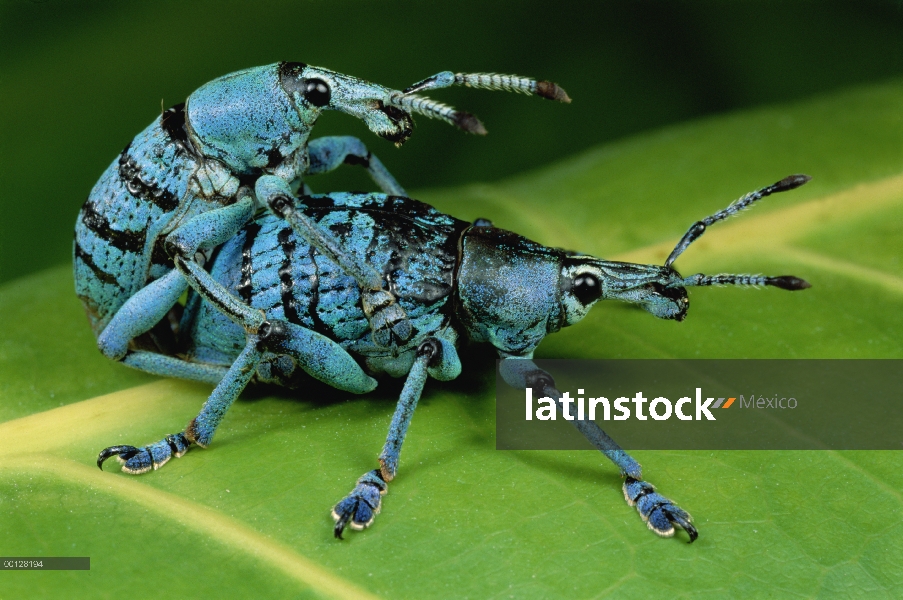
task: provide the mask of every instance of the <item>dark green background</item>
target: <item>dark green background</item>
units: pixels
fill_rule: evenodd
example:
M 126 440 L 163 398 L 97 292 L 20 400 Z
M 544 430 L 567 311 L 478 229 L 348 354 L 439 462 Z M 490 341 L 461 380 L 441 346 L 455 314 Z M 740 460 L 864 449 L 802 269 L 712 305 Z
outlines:
M 903 5 L 899 0 L 791 2 L 652 1 L 607 3 L 477 2 L 331 2 L 4 2 L 0 11 L 0 129 L 3 218 L 0 222 L 0 282 L 68 260 L 75 215 L 94 182 L 123 146 L 159 113 L 160 105 L 174 105 L 205 81 L 237 69 L 282 60 L 304 61 L 400 88 L 440 70 L 510 72 L 552 79 L 564 86 L 575 101 L 569 106 L 506 94 L 467 90 L 441 90 L 432 95 L 480 115 L 491 133 L 485 138 L 469 137 L 441 123 L 419 119 L 416 135 L 401 150 L 371 135 L 361 123 L 335 112 L 323 116 L 314 135 L 347 133 L 361 136 L 408 189 L 491 181 L 572 155 L 591 146 L 698 116 L 792 99 L 903 74 Z M 347 171 L 311 182 L 318 191 L 369 188 L 364 176 Z

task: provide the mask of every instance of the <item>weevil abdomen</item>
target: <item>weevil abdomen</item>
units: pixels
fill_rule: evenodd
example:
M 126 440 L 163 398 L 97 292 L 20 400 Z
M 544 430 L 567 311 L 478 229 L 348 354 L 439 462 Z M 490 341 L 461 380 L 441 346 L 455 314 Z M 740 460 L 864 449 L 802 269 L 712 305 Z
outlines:
M 74 252 L 76 292 L 85 304 L 95 335 L 99 335 L 112 317 L 126 301 L 149 282 L 172 269 L 172 262 L 162 247 L 162 232 L 175 226 L 174 219 L 202 212 L 206 207 L 199 204 L 190 211 L 180 210 L 190 180 L 199 163 L 176 127 L 164 125 L 166 119 L 180 120 L 181 109 L 170 109 L 135 138 L 108 167 L 90 193 L 80 212 L 76 223 Z
M 309 216 L 321 227 L 333 233 L 347 252 L 379 269 L 409 317 L 416 333 L 408 344 L 392 349 L 376 346 L 371 339 L 369 326 L 361 306 L 361 291 L 355 280 L 293 233 L 283 220 L 266 214 L 244 228 L 237 237 L 223 245 L 211 264 L 211 275 L 250 306 L 264 311 L 269 319 L 285 320 L 333 339 L 353 354 L 373 358 L 411 351 L 424 337 L 451 323 L 451 300 L 461 235 L 471 225 L 442 213 L 413 199 L 380 194 L 336 193 L 326 196 L 305 196 Z M 190 353 L 194 359 L 229 365 L 247 342 L 244 329 L 228 320 L 216 307 L 192 295 L 186 315 L 190 318 L 198 307 L 194 322 L 188 325 L 194 346 Z

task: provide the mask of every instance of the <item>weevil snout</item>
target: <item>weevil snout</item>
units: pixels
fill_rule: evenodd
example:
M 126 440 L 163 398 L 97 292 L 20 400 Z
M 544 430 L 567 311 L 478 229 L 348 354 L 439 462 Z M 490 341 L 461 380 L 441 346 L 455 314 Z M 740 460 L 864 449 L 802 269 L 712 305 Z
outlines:
M 613 299 L 633 303 L 659 318 L 681 321 L 685 318 L 689 305 L 687 293 L 684 287 L 678 284 L 683 279 L 673 268 L 663 266 L 638 264 L 604 260 L 584 255 L 568 255 L 563 264 L 560 283 L 566 325 L 571 325 L 582 319 L 598 299 Z
M 291 86 L 296 93 L 299 112 L 309 111 L 318 113 L 323 110 L 335 110 L 360 118 L 374 134 L 398 144 L 404 143 L 413 132 L 413 120 L 408 112 L 392 104 L 391 98 L 402 93 L 352 76 L 345 75 L 326 69 L 306 65 L 303 69 L 296 73 Z
M 669 287 L 658 282 L 654 282 L 646 285 L 643 291 L 646 298 L 642 303 L 642 307 L 648 312 L 659 318 L 680 321 L 685 320 L 689 305 L 689 301 L 686 289 L 682 287 Z

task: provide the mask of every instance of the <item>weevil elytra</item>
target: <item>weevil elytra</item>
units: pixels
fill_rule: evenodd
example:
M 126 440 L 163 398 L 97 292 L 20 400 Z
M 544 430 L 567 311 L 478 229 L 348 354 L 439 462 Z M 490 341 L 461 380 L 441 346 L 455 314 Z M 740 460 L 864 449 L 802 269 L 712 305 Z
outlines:
M 413 332 L 409 339 L 390 349 L 373 341 L 363 304 L 361 287 L 336 262 L 313 247 L 275 215 L 263 214 L 224 243 L 210 263 L 209 278 L 221 285 L 242 305 L 265 316 L 262 324 L 249 323 L 221 297 L 206 296 L 206 287 L 190 296 L 179 326 L 178 352 L 186 364 L 200 365 L 217 375 L 218 385 L 187 429 L 144 447 L 112 446 L 99 453 L 98 466 L 114 455 L 127 473 L 138 474 L 163 466 L 172 456 L 181 457 L 192 444 L 208 447 L 221 419 L 251 379 L 298 387 L 309 376 L 347 392 L 366 393 L 376 388 L 375 374 L 406 378 L 377 468 L 362 475 L 349 495 L 334 505 L 335 535 L 340 538 L 345 528 L 363 529 L 372 523 L 390 481 L 396 476 L 402 443 L 428 376 L 443 381 L 457 377 L 462 369 L 456 348 L 464 341 L 490 343 L 502 358 L 502 375 L 512 387 L 531 387 L 546 397 L 562 398 L 550 376 L 529 360 L 544 336 L 579 322 L 597 301 L 608 298 L 634 303 L 660 319 L 684 320 L 689 306 L 687 287 L 721 285 L 773 286 L 789 290 L 804 290 L 810 284 L 794 276 L 723 275 L 680 275 L 672 266 L 677 257 L 712 224 L 738 212 L 767 195 L 796 188 L 810 179 L 797 174 L 741 198 L 725 209 L 692 225 L 662 266 L 609 261 L 544 246 L 480 220 L 470 225 L 412 199 L 384 194 L 337 193 L 303 197 L 306 216 L 320 228 L 335 232 L 340 250 L 382 272 L 410 321 Z M 642 476 L 640 465 L 590 420 L 572 422 L 621 472 L 625 497 L 655 533 L 670 537 L 679 526 L 695 541 L 698 534 L 688 513 L 660 494 Z
M 103 355 L 153 374 L 218 383 L 221 373 L 204 364 L 178 359 L 168 317 L 187 288 L 205 286 L 210 297 L 228 297 L 219 284 L 207 277 L 201 266 L 216 246 L 234 237 L 259 209 L 274 209 L 304 242 L 332 260 L 356 280 L 375 342 L 388 347 L 412 336 L 411 323 L 376 270 L 348 255 L 330 232 L 313 225 L 295 194 L 308 191 L 304 177 L 329 171 L 345 163 L 363 166 L 383 193 L 404 195 L 404 190 L 360 140 L 350 137 L 308 138 L 322 111 L 335 110 L 360 118 L 372 132 L 399 145 L 412 134 L 413 114 L 440 119 L 472 133 L 485 133 L 485 127 L 473 116 L 412 92 L 461 85 L 478 88 L 524 92 L 564 102 L 570 99 L 556 84 L 510 75 L 440 73 L 402 92 L 303 63 L 280 63 L 232 73 L 203 85 L 183 103 L 167 110 L 132 141 L 102 175 L 79 214 L 75 229 L 74 260 L 76 291 L 85 306 Z M 234 302 L 231 307 L 256 329 L 263 323 L 263 315 Z

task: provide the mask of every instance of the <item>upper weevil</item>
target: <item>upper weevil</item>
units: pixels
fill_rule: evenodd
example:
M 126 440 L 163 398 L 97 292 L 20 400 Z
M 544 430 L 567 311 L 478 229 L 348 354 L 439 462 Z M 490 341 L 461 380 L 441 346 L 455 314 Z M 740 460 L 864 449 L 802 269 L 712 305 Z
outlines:
M 360 286 L 341 266 L 300 238 L 277 217 L 264 214 L 223 245 L 211 263 L 209 277 L 224 288 L 226 296 L 206 295 L 206 287 L 190 295 L 179 329 L 178 350 L 184 361 L 215 374 L 217 385 L 206 404 L 184 430 L 145 447 L 112 446 L 99 453 L 98 464 L 115 455 L 128 473 L 138 474 L 160 467 L 173 456 L 181 456 L 193 443 L 206 448 L 226 411 L 251 379 L 304 387 L 307 375 L 351 393 L 368 393 L 378 384 L 370 375 L 384 373 L 406 379 L 377 468 L 364 474 L 349 495 L 334 506 L 335 536 L 340 537 L 346 525 L 359 530 L 372 523 L 388 484 L 396 475 L 401 446 L 428 375 L 444 381 L 457 377 L 462 367 L 456 350 L 461 341 L 490 343 L 500 353 L 502 377 L 512 386 L 537 390 L 543 397 L 562 398 L 551 377 L 529 360 L 543 337 L 580 321 L 600 298 L 633 302 L 660 319 L 684 320 L 689 306 L 686 287 L 734 284 L 801 290 L 810 284 L 794 276 L 724 275 L 682 277 L 672 265 L 681 253 L 710 226 L 770 194 L 796 188 L 810 179 L 798 174 L 746 195 L 716 214 L 692 225 L 662 266 L 610 261 L 543 246 L 481 220 L 470 225 L 414 200 L 382 194 L 337 193 L 304 197 L 307 216 L 321 228 L 336 231 L 338 247 L 349 256 L 373 266 L 391 282 L 390 289 L 410 318 L 413 334 L 393 349 L 377 344 L 371 336 Z M 661 495 L 642 476 L 640 466 L 592 421 L 574 420 L 573 424 L 618 467 L 625 478 L 624 495 L 656 534 L 670 537 L 679 526 L 694 540 L 698 536 L 689 514 Z M 194 374 L 176 365 L 166 375 L 192 378 Z M 264 316 L 262 324 L 244 319 L 248 312 Z
M 552 83 L 509 75 L 440 73 L 401 92 L 328 70 L 299 63 L 280 63 L 236 72 L 209 82 L 191 94 L 186 101 L 165 111 L 126 147 L 93 188 L 79 215 L 75 228 L 74 259 L 76 290 L 87 311 L 103 355 L 150 373 L 174 374 L 215 382 L 219 376 L 204 365 L 185 362 L 172 355 L 173 335 L 166 319 L 189 284 L 223 296 L 219 283 L 209 280 L 201 266 L 215 247 L 232 238 L 262 207 L 275 210 L 302 240 L 341 266 L 362 288 L 362 303 L 377 344 L 390 347 L 411 338 L 410 322 L 381 277 L 368 263 L 353 260 L 341 249 L 332 233 L 311 223 L 295 194 L 308 191 L 303 177 L 331 170 L 344 163 L 364 166 L 382 192 L 403 196 L 405 191 L 356 137 L 326 137 L 309 141 L 310 131 L 324 110 L 337 110 L 360 118 L 374 134 L 401 145 L 412 133 L 413 114 L 441 119 L 472 133 L 486 133 L 478 118 L 412 92 L 455 85 L 529 93 L 563 102 L 570 101 L 562 89 Z M 261 314 L 248 311 L 245 315 L 255 331 L 263 320 Z

